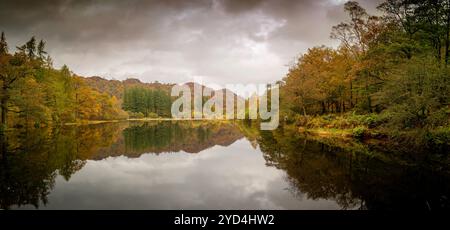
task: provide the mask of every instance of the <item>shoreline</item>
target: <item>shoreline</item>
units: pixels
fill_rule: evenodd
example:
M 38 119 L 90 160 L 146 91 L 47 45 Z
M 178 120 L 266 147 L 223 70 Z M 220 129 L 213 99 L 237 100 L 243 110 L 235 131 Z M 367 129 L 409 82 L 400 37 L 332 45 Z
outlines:
M 167 118 L 127 118 L 129 119 L 115 120 L 91 120 L 75 122 L 68 122 L 61 125 L 64 126 L 68 126 L 89 125 L 98 124 L 109 123 L 113 123 L 131 121 L 143 121 L 141 122 L 150 121 L 206 121 L 208 122 L 213 121 L 222 122 L 226 121 L 230 121 L 231 120 L 223 119 L 187 119 Z
M 430 130 L 414 129 L 406 131 L 404 130 L 393 130 L 365 129 L 363 133 L 356 136 L 352 129 L 319 128 L 312 128 L 310 129 L 302 127 L 293 127 L 295 131 L 299 135 L 311 136 L 313 139 L 332 140 L 355 143 L 366 145 L 376 149 L 383 149 L 383 151 L 396 150 L 415 149 L 419 152 L 425 149 L 432 149 L 442 153 L 447 152 L 450 146 L 450 128 L 446 127 L 437 129 Z

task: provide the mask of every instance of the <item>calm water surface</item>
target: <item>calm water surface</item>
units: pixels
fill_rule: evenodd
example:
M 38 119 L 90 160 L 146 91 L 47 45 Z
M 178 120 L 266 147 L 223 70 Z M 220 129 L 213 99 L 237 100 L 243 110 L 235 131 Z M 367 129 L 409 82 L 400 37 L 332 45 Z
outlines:
M 449 177 L 445 170 L 435 170 L 431 167 L 424 167 L 429 161 L 421 158 L 417 164 L 389 159 L 362 144 L 330 143 L 295 135 L 288 130 L 281 129 L 275 132 L 260 132 L 255 125 L 247 124 L 195 122 L 163 122 L 133 123 L 117 123 L 64 128 L 59 130 L 30 131 L 8 136 L 2 143 L 2 155 L 0 159 L 0 207 L 4 209 L 411 209 L 449 209 Z

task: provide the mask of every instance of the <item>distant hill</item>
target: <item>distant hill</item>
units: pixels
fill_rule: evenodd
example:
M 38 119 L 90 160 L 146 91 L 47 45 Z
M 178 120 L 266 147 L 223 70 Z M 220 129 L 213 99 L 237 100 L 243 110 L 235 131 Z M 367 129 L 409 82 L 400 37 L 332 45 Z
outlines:
M 140 81 L 139 79 L 131 78 L 122 81 L 116 80 L 110 80 L 96 76 L 91 77 L 84 78 L 87 85 L 95 89 L 100 92 L 110 94 L 108 95 L 114 96 L 121 101 L 122 101 L 125 88 L 128 87 L 138 87 L 152 89 L 161 89 L 165 91 L 170 92 L 171 87 L 175 84 L 165 84 L 156 82 L 152 83 L 145 83 Z
M 157 82 L 149 83 L 145 83 L 135 78 L 129 78 L 123 81 L 117 80 L 110 80 L 97 76 L 93 76 L 91 77 L 83 78 L 87 85 L 96 90 L 100 92 L 109 94 L 110 96 L 114 96 L 121 101 L 122 101 L 125 88 L 130 87 L 138 87 L 152 89 L 158 89 L 163 90 L 170 93 L 171 89 L 175 84 L 169 83 L 161 83 Z M 192 95 L 195 84 L 196 86 L 199 83 L 189 82 L 185 83 L 191 90 Z M 233 93 L 235 97 L 243 100 L 243 98 L 239 96 L 227 89 L 221 89 L 224 96 L 229 92 Z M 201 86 L 203 90 L 207 86 Z M 221 90 L 216 90 L 210 89 L 215 92 Z M 230 98 L 226 98 L 226 100 L 230 100 Z

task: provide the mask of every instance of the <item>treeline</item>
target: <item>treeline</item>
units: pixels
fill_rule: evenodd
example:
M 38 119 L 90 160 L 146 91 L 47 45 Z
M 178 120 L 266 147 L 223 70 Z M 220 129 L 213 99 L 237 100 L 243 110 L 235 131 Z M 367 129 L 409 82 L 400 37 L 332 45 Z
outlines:
M 38 41 L 33 37 L 23 45 L 18 47 L 16 53 L 10 53 L 4 33 L 2 31 L 0 42 L 0 97 L 1 119 L 1 130 L 10 127 L 20 127 L 54 125 L 70 122 L 76 122 L 82 120 L 98 120 L 126 118 L 127 114 L 121 110 L 119 100 L 104 93 L 99 92 L 87 86 L 82 78 L 75 75 L 65 66 L 58 70 L 53 68 L 51 59 L 45 50 L 45 44 L 44 40 Z
M 371 16 L 356 2 L 352 1 L 345 3 L 345 10 L 349 16 L 348 21 L 340 23 L 332 28 L 331 38 L 340 41 L 339 48 L 330 48 L 322 46 L 311 48 L 292 65 L 289 72 L 282 82 L 281 100 L 285 117 L 293 117 L 299 114 L 304 116 L 348 112 L 364 114 L 382 114 L 385 120 L 401 128 L 448 126 L 450 113 L 450 72 L 448 67 L 450 51 L 450 0 L 428 0 L 420 1 L 398 0 L 388 0 L 378 6 L 383 16 Z
M 171 117 L 171 106 L 172 100 L 170 95 L 166 91 L 159 89 L 151 89 L 140 87 L 132 87 L 128 88 L 125 88 L 124 92 L 122 108 L 127 111 L 131 111 L 130 116 L 139 118 L 140 117 L 150 117 L 154 118 L 159 117 Z

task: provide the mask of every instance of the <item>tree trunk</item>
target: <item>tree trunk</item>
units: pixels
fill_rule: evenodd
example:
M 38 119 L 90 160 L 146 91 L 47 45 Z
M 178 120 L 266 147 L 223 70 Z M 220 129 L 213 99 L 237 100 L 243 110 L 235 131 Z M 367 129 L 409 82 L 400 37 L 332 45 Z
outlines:
M 78 114 L 79 116 L 78 111 L 79 106 L 78 103 L 78 93 L 76 93 L 75 96 L 75 122 L 77 122 L 78 118 Z
M 447 1 L 447 7 L 446 12 L 447 16 L 446 25 L 446 31 L 445 48 L 445 65 L 447 66 L 449 58 L 450 50 L 449 52 L 450 46 L 450 1 Z
M 372 106 L 371 99 L 369 91 L 369 82 L 368 84 L 369 78 L 368 80 L 369 76 L 366 76 L 366 83 L 365 85 L 367 97 L 367 104 L 369 112 L 370 113 L 372 113 Z
M 353 100 L 353 83 L 351 77 L 350 80 L 350 108 L 353 108 L 354 107 Z
M 6 128 L 7 124 L 6 118 L 7 120 L 7 99 L 5 97 L 0 100 L 1 116 L 1 126 L 4 128 Z
M 325 104 L 324 102 L 321 102 L 322 110 L 322 114 L 325 114 L 326 113 L 326 109 Z

